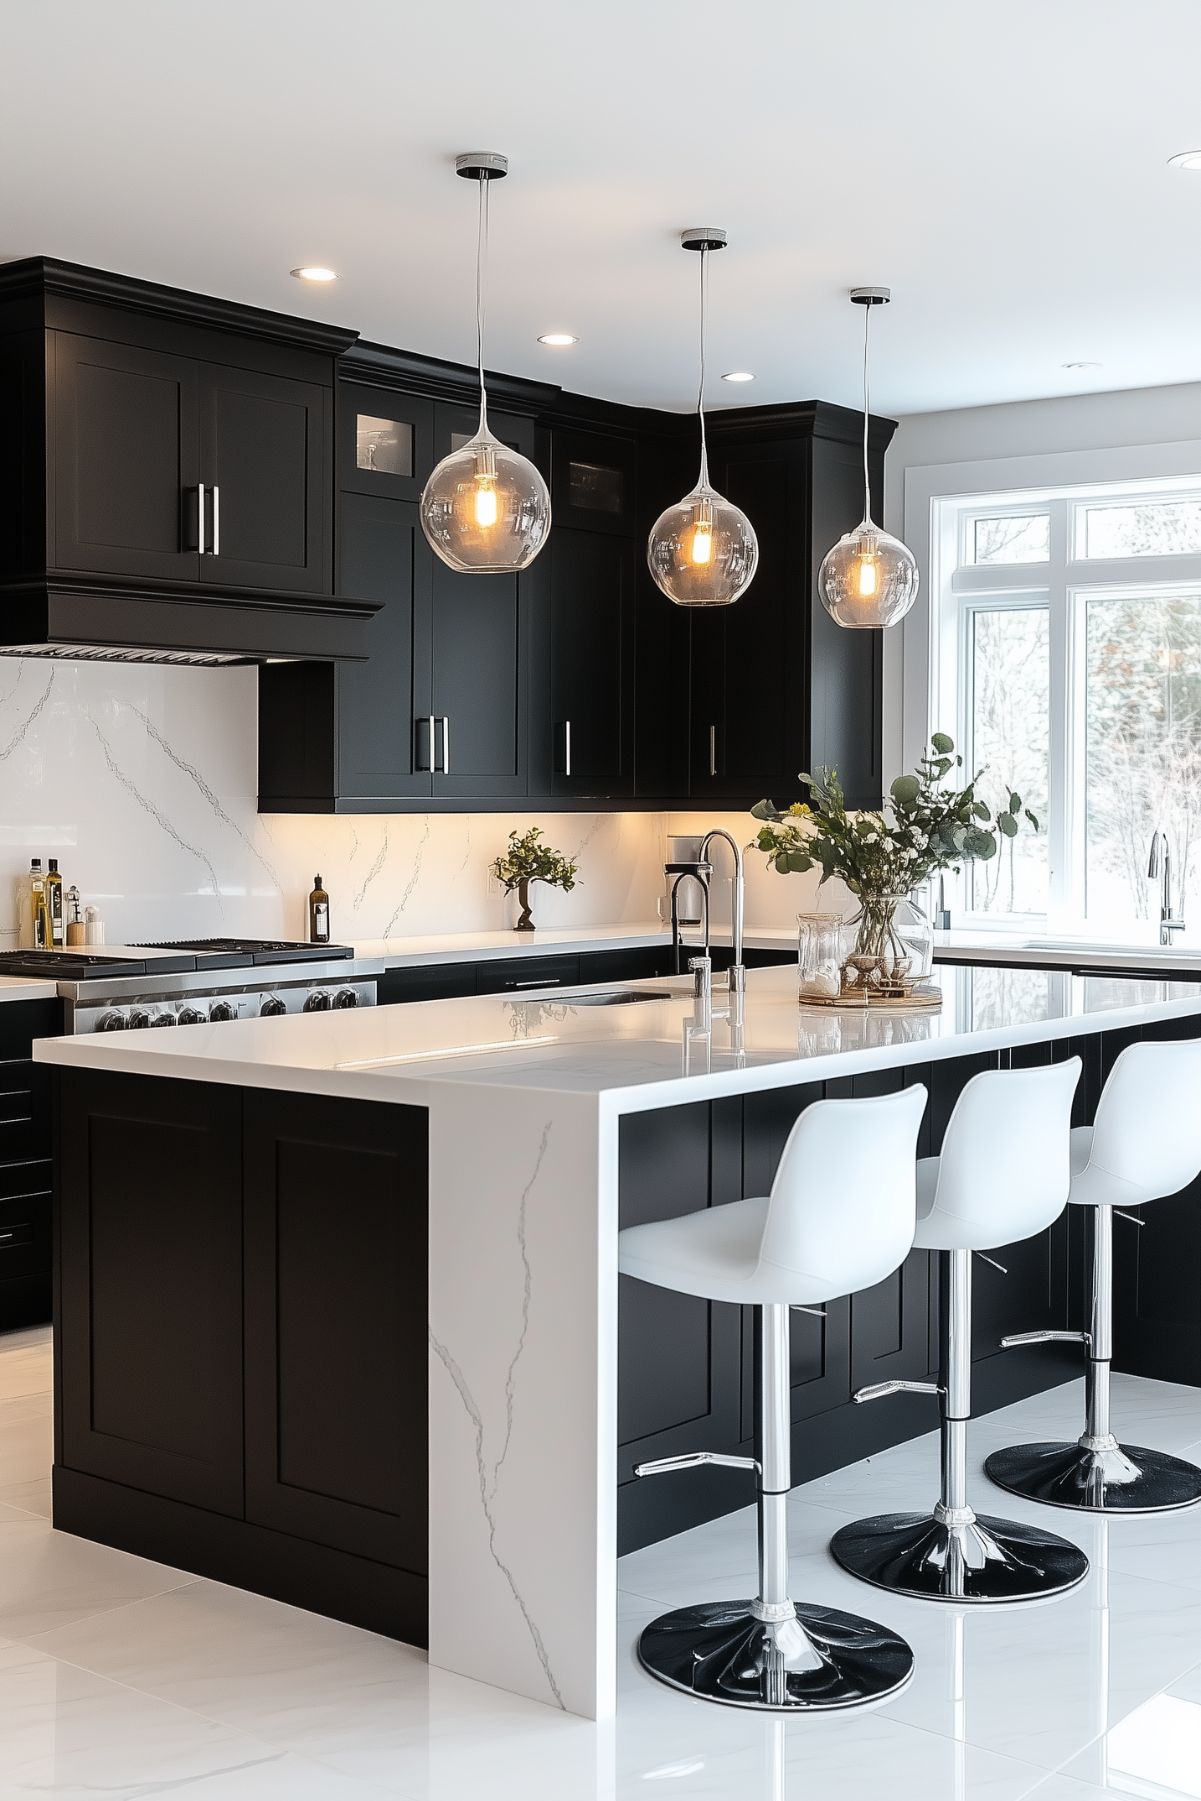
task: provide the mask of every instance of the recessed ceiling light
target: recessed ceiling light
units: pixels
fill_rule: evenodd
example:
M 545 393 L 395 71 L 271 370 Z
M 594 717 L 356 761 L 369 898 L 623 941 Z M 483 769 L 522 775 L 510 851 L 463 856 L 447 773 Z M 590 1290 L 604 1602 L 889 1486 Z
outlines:
M 755 379 L 753 372 L 739 370 L 723 374 L 722 379 L 726 381 L 738 383 L 749 382 Z
M 321 283 L 334 282 L 337 278 L 337 272 L 327 267 L 319 266 L 301 266 L 291 270 L 290 273 L 293 277 L 306 282 Z
M 576 344 L 580 341 L 577 336 L 564 332 L 550 332 L 539 336 L 538 342 L 549 347 L 569 347 Z
M 1201 150 L 1192 150 L 1172 155 L 1168 160 L 1168 166 L 1196 172 L 1201 171 Z
M 1089 360 L 1066 361 L 1060 366 L 1066 371 L 1083 371 L 1101 368 L 1101 362 Z

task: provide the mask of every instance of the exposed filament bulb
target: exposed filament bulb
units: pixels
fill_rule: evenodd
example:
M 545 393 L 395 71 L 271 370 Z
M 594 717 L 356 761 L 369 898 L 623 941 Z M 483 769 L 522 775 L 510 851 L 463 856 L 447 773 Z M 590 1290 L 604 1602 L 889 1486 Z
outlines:
M 496 526 L 498 515 L 498 499 L 493 479 L 477 476 L 474 500 L 475 523 L 478 527 L 486 529 Z
M 705 499 L 700 502 L 696 513 L 690 548 L 690 560 L 694 566 L 707 566 L 713 561 L 713 509 L 709 500 Z
M 877 558 L 874 554 L 864 552 L 859 561 L 857 576 L 857 592 L 860 599 L 867 600 L 875 598 L 879 584 L 879 574 Z

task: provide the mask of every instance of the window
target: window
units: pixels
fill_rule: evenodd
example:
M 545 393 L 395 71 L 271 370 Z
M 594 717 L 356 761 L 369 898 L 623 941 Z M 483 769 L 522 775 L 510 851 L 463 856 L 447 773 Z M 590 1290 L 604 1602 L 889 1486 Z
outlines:
M 992 810 L 1016 790 L 1043 828 L 1004 842 L 997 858 L 966 869 L 959 906 L 972 915 L 1112 938 L 1157 921 L 1161 895 L 1147 874 L 1151 834 L 1166 831 L 1172 855 L 1174 910 L 1201 929 L 1201 479 L 935 501 L 935 546 L 939 546 L 938 667 L 930 727 L 954 731 L 969 773 L 984 767 L 978 794 Z

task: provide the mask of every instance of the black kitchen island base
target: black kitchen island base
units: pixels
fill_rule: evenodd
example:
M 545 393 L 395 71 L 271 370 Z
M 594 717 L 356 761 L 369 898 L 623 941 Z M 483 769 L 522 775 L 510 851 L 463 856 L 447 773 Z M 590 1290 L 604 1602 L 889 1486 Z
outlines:
M 427 1622 L 427 1115 L 424 1108 L 71 1068 L 54 1070 L 58 1168 L 55 1524 L 65 1530 L 420 1645 Z M 745 1475 L 711 1469 L 674 1481 L 636 1482 L 635 1462 L 695 1450 L 749 1451 L 755 1380 L 750 1314 L 621 1279 L 619 1302 L 619 1550 L 629 1551 L 751 1502 Z M 1075 1123 L 1088 1122 L 1113 1059 L 1135 1036 L 1194 1036 L 1192 1018 L 630 1114 L 620 1122 L 619 1195 L 622 1224 L 766 1192 L 796 1114 L 824 1094 L 873 1093 L 921 1080 L 931 1094 L 919 1151 L 936 1151 L 959 1089 L 979 1069 L 1083 1055 Z M 799 1484 L 936 1427 L 934 1403 L 910 1394 L 856 1407 L 850 1396 L 869 1381 L 931 1378 L 937 1361 L 937 1285 L 921 1252 L 877 1288 L 830 1305 L 824 1317 L 793 1315 L 793 1476 Z M 979 1265 L 974 1314 L 974 1414 L 979 1415 L 1080 1375 L 1079 1347 L 1058 1345 L 1001 1352 L 1003 1334 L 1080 1323 L 1083 1229 L 1072 1208 L 1048 1232 L 996 1253 L 1005 1270 Z M 1118 1368 L 1145 1376 L 1201 1384 L 1201 1208 L 1192 1189 L 1155 1207 L 1122 1256 L 1117 1285 Z

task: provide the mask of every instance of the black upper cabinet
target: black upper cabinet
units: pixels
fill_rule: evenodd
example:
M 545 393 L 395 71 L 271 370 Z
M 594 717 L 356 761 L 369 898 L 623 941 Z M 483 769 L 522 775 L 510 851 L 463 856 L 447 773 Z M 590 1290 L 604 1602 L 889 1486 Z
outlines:
M 570 426 L 555 429 L 553 437 L 551 492 L 554 525 L 629 536 L 637 530 L 636 447 L 634 439 Z
M 201 579 L 216 584 L 329 593 L 332 588 L 329 479 L 326 446 L 332 414 L 331 390 L 318 385 L 241 368 L 201 365 L 201 481 L 207 477 L 205 540 L 200 565 Z
M 200 469 L 200 365 L 193 360 L 141 347 L 57 332 L 49 338 L 53 369 L 52 471 L 53 519 L 49 560 L 56 567 L 185 581 L 199 578 L 196 506 Z
M 329 391 L 315 384 L 100 339 L 56 332 L 53 343 L 53 565 L 68 569 L 246 587 L 330 593 L 326 444 Z
M 546 660 L 545 674 L 535 662 L 533 719 L 536 734 L 531 779 L 538 792 L 557 796 L 615 798 L 633 794 L 634 746 L 633 690 L 635 546 L 631 541 L 606 534 L 555 528 L 548 547 L 548 626 L 543 638 Z
M 545 548 L 528 570 L 519 574 L 463 574 L 433 556 L 428 627 L 415 633 L 413 708 L 416 732 L 422 719 L 433 722 L 433 793 L 435 798 L 524 796 L 528 790 L 528 710 L 530 621 L 545 569 Z M 434 411 L 435 460 L 460 447 L 478 430 L 476 410 L 441 404 Z M 495 437 L 536 461 L 536 431 L 530 420 L 493 411 L 489 423 Z
M 338 389 L 338 480 L 341 490 L 375 497 L 417 501 L 433 465 L 434 406 L 430 398 L 344 381 Z
M 692 618 L 689 751 L 689 799 L 748 803 L 768 795 L 782 804 L 799 796 L 797 775 L 816 766 L 837 766 L 851 805 L 880 804 L 881 632 L 842 629 L 829 618 L 817 597 L 817 573 L 827 549 L 862 516 L 861 416 L 822 402 L 799 408 L 747 410 L 718 416 L 713 423 L 711 454 L 715 485 L 753 521 L 761 550 L 755 577 L 744 595 L 730 607 L 695 612 Z M 874 490 L 882 492 L 883 454 L 893 427 L 883 420 L 873 422 L 871 445 Z
M 366 656 L 372 609 L 334 595 L 333 397 L 336 359 L 355 338 L 352 332 L 36 257 L 0 266 L 0 578 L 4 585 L 0 644 L 108 657 L 137 653 L 209 661 Z

